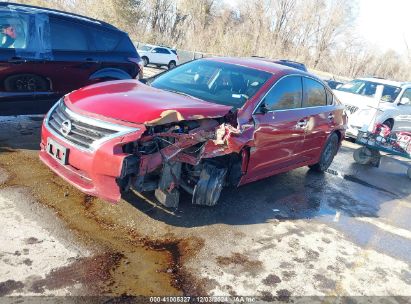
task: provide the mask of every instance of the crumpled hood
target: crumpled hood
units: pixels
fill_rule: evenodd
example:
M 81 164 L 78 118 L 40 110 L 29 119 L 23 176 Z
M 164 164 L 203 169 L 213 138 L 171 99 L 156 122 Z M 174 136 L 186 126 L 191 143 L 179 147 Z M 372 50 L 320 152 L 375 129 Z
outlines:
M 205 118 L 212 118 L 221 117 L 225 115 L 230 111 L 231 107 L 204 101 L 151 87 L 144 84 L 136 80 L 122 80 L 120 81 L 111 81 L 88 86 L 68 94 L 65 99 L 66 105 L 75 112 L 97 117 L 101 116 L 134 123 L 142 123 L 148 125 L 163 124 L 183 120 L 193 120 Z

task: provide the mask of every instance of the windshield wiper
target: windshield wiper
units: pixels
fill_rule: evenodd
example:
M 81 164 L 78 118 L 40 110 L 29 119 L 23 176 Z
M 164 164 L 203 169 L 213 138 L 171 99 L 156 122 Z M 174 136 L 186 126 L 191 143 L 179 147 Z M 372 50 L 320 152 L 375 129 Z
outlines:
M 174 90 L 166 89 L 161 89 L 163 90 L 177 94 L 192 98 L 203 101 L 203 100 L 199 98 L 189 94 L 182 92 Z

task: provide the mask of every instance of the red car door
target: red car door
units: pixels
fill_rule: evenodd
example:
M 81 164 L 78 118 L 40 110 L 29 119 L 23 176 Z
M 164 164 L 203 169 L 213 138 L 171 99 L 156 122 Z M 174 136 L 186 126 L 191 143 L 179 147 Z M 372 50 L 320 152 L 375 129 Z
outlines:
M 335 117 L 334 108 L 331 101 L 327 106 L 327 90 L 320 82 L 314 79 L 306 77 L 303 77 L 303 92 L 304 90 L 303 104 L 308 120 L 305 132 L 304 141 L 301 142 L 301 149 L 302 153 L 301 157 L 305 160 L 310 160 L 319 158 L 326 140 L 328 136 L 333 129 L 335 124 L 334 119 Z M 328 94 L 332 94 L 329 91 Z
M 257 108 L 253 116 L 255 125 L 254 142 L 254 147 L 251 147 L 249 163 L 245 180 L 251 181 L 266 177 L 286 170 L 290 167 L 293 167 L 301 161 L 296 155 L 300 154 L 301 143 L 304 139 L 305 133 L 305 128 L 308 121 L 305 111 L 302 107 L 302 78 L 299 76 L 286 76 L 275 83 Z

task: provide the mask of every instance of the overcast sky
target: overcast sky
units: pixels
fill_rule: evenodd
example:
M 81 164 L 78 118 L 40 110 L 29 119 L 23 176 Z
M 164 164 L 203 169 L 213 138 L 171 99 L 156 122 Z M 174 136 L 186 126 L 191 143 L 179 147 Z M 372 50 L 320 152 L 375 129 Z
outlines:
M 406 50 L 405 43 L 404 41 L 406 40 L 410 49 L 411 49 L 411 0 L 358 0 L 359 4 L 358 7 L 359 9 L 357 23 L 357 29 L 365 38 L 376 45 L 383 50 L 392 49 L 404 54 Z
M 359 34 L 366 40 L 376 46 L 382 51 L 393 49 L 402 54 L 406 54 L 406 48 L 405 42 L 406 40 L 411 52 L 411 0 L 355 0 L 357 3 L 356 7 L 358 10 L 356 14 L 357 18 L 355 26 Z M 222 0 L 227 4 L 236 7 L 242 0 Z

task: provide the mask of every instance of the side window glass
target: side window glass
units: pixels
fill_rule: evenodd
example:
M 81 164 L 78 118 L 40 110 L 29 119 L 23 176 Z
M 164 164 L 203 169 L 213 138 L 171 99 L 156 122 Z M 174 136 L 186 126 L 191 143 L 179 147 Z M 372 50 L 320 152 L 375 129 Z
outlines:
M 91 34 L 97 51 L 110 51 L 114 50 L 119 43 L 119 41 L 121 37 L 118 33 L 110 31 L 106 31 L 95 28 L 90 28 L 89 31 Z
M 334 103 L 333 95 L 330 91 L 326 89 L 326 95 L 327 101 L 327 105 L 333 105 Z
M 411 89 L 406 89 L 401 99 L 403 98 L 407 98 L 409 99 L 409 103 L 408 101 L 407 105 L 411 106 Z
M 320 83 L 312 79 L 304 77 L 304 96 L 303 107 L 307 107 L 324 106 L 327 104 L 327 99 L 326 92 L 324 86 Z
M 23 14 L 19 14 L 15 13 L 11 14 L 0 11 L 0 49 L 25 49 L 27 48 L 29 32 L 28 31 L 29 17 Z
M 157 52 L 157 53 L 161 54 L 165 54 L 169 52 L 165 49 L 163 48 L 156 48 Z
M 50 26 L 51 46 L 53 50 L 63 50 L 84 51 L 88 51 L 88 46 L 87 33 L 86 28 L 74 23 L 73 23 L 58 19 L 50 19 Z
M 302 82 L 301 77 L 297 76 L 290 76 L 284 78 L 277 82 L 265 98 L 264 101 L 266 107 L 269 111 L 287 109 L 301 108 L 302 96 Z

